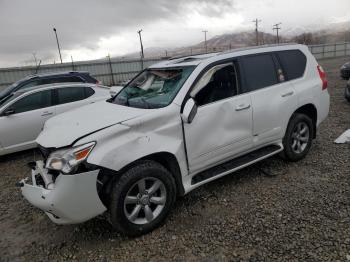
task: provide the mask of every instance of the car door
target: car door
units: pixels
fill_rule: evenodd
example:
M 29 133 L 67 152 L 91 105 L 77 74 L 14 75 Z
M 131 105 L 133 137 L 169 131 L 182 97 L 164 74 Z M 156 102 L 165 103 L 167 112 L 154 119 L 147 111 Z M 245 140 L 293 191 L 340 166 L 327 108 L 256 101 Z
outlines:
M 239 78 L 237 66 L 234 62 L 230 62 L 213 66 L 207 70 L 194 87 L 191 93 L 198 107 L 196 115 L 191 123 L 184 123 L 184 130 L 190 173 L 197 172 L 230 159 L 236 155 L 244 153 L 251 148 L 252 138 L 252 114 L 250 94 L 239 94 Z
M 93 102 L 86 99 L 87 98 L 87 94 L 84 86 L 72 86 L 70 87 L 58 88 L 55 90 L 56 104 L 56 114 L 59 114 L 73 109 L 84 105 Z
M 284 135 L 285 128 L 292 113 L 297 106 L 297 99 L 293 85 L 286 81 L 284 73 L 276 58 L 273 53 L 264 53 L 249 56 L 245 56 L 240 59 L 244 74 L 244 90 L 251 93 L 253 113 L 253 137 L 254 147 L 258 147 L 281 139 Z
M 46 120 L 55 115 L 55 108 L 52 104 L 52 90 L 44 90 L 42 91 L 38 91 L 33 93 L 25 94 L 17 100 L 13 101 L 0 112 L 0 143 L 4 150 L 17 151 L 18 148 L 25 149 L 35 146 L 35 140 L 41 131 Z M 9 112 L 12 111 L 8 116 L 4 112 Z

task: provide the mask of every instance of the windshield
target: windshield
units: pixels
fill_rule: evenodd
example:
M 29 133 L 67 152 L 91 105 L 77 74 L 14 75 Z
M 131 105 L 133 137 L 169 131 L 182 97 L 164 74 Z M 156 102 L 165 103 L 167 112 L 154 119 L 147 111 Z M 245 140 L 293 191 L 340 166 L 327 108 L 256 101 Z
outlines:
M 3 98 L 1 99 L 0 97 L 0 107 L 1 107 L 11 101 L 18 97 L 18 96 L 22 94 L 20 93 L 11 93 L 10 95 L 6 96 Z
M 27 78 L 25 78 L 23 79 L 18 81 L 12 84 L 6 88 L 4 90 L 0 91 L 0 100 L 12 93 L 16 88 L 17 86 L 21 84 L 27 80 Z
M 169 105 L 194 69 L 194 66 L 186 66 L 188 67 L 174 68 L 152 69 L 148 69 L 144 71 L 119 92 L 117 96 L 112 99 L 112 103 L 133 107 L 149 109 L 147 108 L 160 108 Z

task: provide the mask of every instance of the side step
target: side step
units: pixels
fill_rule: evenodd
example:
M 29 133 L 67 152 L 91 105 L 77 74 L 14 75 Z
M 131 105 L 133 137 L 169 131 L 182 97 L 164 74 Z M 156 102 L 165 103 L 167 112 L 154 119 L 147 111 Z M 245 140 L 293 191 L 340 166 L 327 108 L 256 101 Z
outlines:
M 203 181 L 211 178 L 238 168 L 242 166 L 247 166 L 247 164 L 254 162 L 261 158 L 262 159 L 266 158 L 281 151 L 283 147 L 276 145 L 270 145 L 265 147 L 264 147 L 252 152 L 221 164 L 213 167 L 207 170 L 201 172 L 192 177 L 191 184 L 193 185 Z

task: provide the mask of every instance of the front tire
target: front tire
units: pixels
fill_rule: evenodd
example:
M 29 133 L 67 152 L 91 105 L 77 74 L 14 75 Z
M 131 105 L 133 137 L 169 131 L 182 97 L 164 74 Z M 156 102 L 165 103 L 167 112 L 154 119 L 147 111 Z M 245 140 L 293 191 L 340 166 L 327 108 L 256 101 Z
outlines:
M 306 115 L 297 113 L 298 114 L 294 114 L 289 122 L 283 142 L 284 150 L 282 154 L 282 157 L 287 160 L 293 162 L 298 161 L 304 158 L 307 154 L 311 147 L 314 131 L 312 120 Z
M 129 236 L 138 236 L 149 232 L 161 225 L 169 213 L 176 199 L 176 187 L 174 178 L 169 171 L 157 162 L 145 160 L 138 163 L 129 169 L 115 182 L 111 196 L 110 209 L 110 216 L 113 227 L 122 233 Z

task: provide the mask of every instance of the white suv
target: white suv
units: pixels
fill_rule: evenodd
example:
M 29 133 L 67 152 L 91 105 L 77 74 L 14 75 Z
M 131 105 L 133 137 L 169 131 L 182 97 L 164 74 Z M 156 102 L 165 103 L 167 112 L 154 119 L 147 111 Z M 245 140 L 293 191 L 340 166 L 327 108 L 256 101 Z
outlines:
M 277 45 L 235 50 L 229 52 L 186 57 L 165 61 L 150 67 L 139 74 L 112 99 L 83 107 L 74 111 L 62 114 L 47 121 L 37 140 L 45 160 L 31 163 L 32 176 L 19 182 L 24 197 L 31 203 L 45 212 L 53 222 L 60 224 L 79 223 L 90 219 L 108 210 L 114 227 L 125 234 L 136 235 L 148 232 L 160 225 L 170 211 L 177 196 L 181 196 L 206 183 L 279 153 L 287 160 L 298 161 L 307 154 L 316 135 L 316 129 L 327 116 L 329 109 L 329 97 L 325 74 L 305 45 Z

